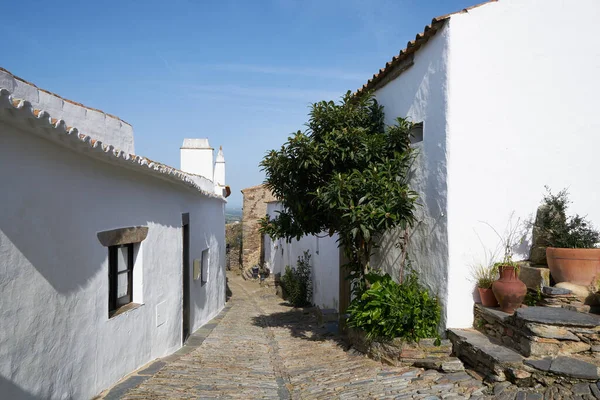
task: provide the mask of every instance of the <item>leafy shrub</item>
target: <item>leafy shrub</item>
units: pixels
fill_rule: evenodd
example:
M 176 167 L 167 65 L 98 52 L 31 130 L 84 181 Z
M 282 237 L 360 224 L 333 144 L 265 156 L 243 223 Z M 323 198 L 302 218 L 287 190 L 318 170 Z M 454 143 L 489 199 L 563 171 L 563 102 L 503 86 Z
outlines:
M 416 154 L 415 150 L 410 144 L 410 136 L 415 124 L 406 119 L 398 118 L 393 126 L 386 126 L 383 108 L 376 100 L 372 93 L 356 94 L 348 91 L 339 102 L 325 101 L 312 104 L 306 130 L 298 131 L 278 150 L 270 150 L 260 164 L 266 175 L 265 184 L 275 197 L 281 200 L 283 209 L 272 220 L 268 215 L 260 220 L 260 232 L 273 238 L 298 239 L 306 234 L 337 233 L 339 246 L 344 249 L 357 278 L 362 280 L 370 270 L 370 261 L 377 237 L 396 227 L 406 230 L 416 224 L 415 211 L 418 194 L 411 190 L 409 183 L 409 173 Z
M 488 266 L 481 264 L 473 267 L 471 273 L 474 280 L 478 288 L 488 289 L 492 287 L 493 282 L 497 280 L 498 274 L 498 266 L 495 264 Z
M 303 255 L 298 258 L 296 269 L 287 266 L 284 274 L 281 280 L 282 285 L 286 293 L 288 301 L 296 307 L 306 306 L 312 303 L 312 285 L 310 259 L 311 256 L 309 251 L 305 251 Z
M 438 327 L 441 315 L 440 306 L 437 299 L 429 294 L 428 290 L 419 284 L 417 274 L 413 270 L 401 284 L 396 283 L 389 275 L 377 276 L 373 274 L 368 275 L 371 286 L 352 301 L 348 309 L 350 316 L 348 320 L 348 326 L 364 330 L 368 339 L 381 338 L 391 339 L 399 337 L 411 342 L 418 341 L 423 338 L 438 337 Z
M 547 246 L 565 248 L 595 248 L 600 241 L 600 232 L 594 228 L 590 222 L 585 218 L 577 214 L 567 217 L 566 211 L 570 202 L 568 198 L 568 192 L 565 188 L 557 194 L 553 194 L 550 189 L 546 187 L 547 192 L 542 202 L 546 206 L 538 216 L 536 225 L 540 230 L 547 242 Z

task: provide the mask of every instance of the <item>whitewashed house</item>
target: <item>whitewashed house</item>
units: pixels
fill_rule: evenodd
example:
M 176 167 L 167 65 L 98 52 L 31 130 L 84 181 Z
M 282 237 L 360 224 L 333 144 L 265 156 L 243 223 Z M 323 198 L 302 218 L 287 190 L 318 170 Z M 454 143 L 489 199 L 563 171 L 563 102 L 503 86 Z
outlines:
M 133 128 L 116 117 L 65 99 L 37 87 L 0 69 L 0 399 L 85 399 L 93 397 L 130 372 L 156 358 L 170 354 L 181 347 L 187 335 L 216 315 L 225 305 L 225 257 L 224 234 L 225 176 L 223 154 L 219 153 L 213 179 L 213 153 L 206 139 L 186 139 L 181 152 L 182 171 L 134 154 Z
M 600 85 L 600 36 L 589 22 L 600 16 L 600 2 L 593 0 L 570 2 L 559 0 L 498 0 L 433 19 L 430 25 L 358 91 L 371 90 L 385 108 L 386 122 L 391 125 L 399 115 L 423 124 L 422 137 L 415 145 L 420 151 L 412 186 L 421 194 L 419 223 L 412 234 L 410 252 L 422 280 L 438 295 L 444 306 L 443 319 L 445 327 L 460 328 L 472 326 L 473 282 L 468 279 L 471 265 L 486 261 L 486 252 L 497 249 L 499 239 L 488 224 L 503 233 L 511 214 L 522 220 L 532 215 L 541 201 L 545 184 L 557 190 L 569 187 L 574 209 L 600 226 L 600 176 L 597 164 L 597 154 L 600 143 L 600 121 L 598 117 Z M 394 234 L 390 233 L 382 242 L 376 262 L 397 277 L 398 269 L 395 264 L 399 256 Z M 527 258 L 528 245 L 524 244 L 517 258 Z
M 302 237 L 299 241 L 293 240 L 288 244 L 285 239 L 272 240 L 268 235 L 264 235 L 264 258 L 265 266 L 274 274 L 284 274 L 286 266 L 296 267 L 299 257 L 303 256 L 304 251 L 309 251 L 312 270 L 313 296 L 312 303 L 321 309 L 333 309 L 338 310 L 340 294 L 340 248 L 338 250 L 337 233 L 330 237 L 327 233 L 317 236 L 309 235 Z M 282 210 L 282 203 L 275 201 L 267 202 L 267 214 L 272 220 L 276 217 L 278 212 Z

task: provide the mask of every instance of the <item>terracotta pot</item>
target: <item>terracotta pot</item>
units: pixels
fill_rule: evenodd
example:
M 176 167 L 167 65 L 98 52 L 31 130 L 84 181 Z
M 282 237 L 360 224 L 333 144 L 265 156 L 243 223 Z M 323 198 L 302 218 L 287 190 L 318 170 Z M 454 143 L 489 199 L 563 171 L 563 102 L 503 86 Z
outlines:
M 509 266 L 500 266 L 500 279 L 494 282 L 492 286 L 492 289 L 500 305 L 500 310 L 504 312 L 512 314 L 516 309 L 520 307 L 527 293 L 527 287 L 517 276 L 515 267 Z
M 546 252 L 547 260 L 550 271 L 553 278 L 556 283 L 567 282 L 583 286 L 589 286 L 596 283 L 596 279 L 600 272 L 600 249 L 583 249 L 557 248 L 547 247 Z
M 479 288 L 478 286 L 478 291 L 480 296 L 481 302 L 482 305 L 486 307 L 496 307 L 500 306 L 491 288 Z

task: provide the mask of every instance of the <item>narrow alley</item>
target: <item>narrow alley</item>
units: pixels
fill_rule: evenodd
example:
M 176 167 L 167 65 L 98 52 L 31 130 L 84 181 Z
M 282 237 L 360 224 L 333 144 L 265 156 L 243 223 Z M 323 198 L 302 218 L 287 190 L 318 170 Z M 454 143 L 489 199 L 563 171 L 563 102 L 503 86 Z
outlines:
M 193 399 L 216 398 L 261 399 L 331 399 L 444 398 L 482 398 L 482 384 L 464 372 L 447 374 L 410 367 L 391 367 L 372 360 L 353 350 L 348 350 L 338 336 L 319 326 L 312 312 L 292 308 L 274 294 L 272 289 L 260 288 L 256 283 L 243 281 L 240 277 L 230 276 L 229 283 L 232 295 L 225 310 L 216 318 L 193 335 L 183 349 L 171 356 L 156 362 L 113 388 L 104 399 Z

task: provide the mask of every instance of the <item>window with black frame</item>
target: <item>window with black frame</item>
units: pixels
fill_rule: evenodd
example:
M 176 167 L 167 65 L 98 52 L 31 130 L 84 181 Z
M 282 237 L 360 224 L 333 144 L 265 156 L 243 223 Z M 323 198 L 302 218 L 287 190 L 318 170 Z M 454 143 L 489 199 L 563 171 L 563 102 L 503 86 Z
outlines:
M 134 246 L 131 242 L 130 244 L 117 245 L 109 247 L 109 317 L 117 314 L 121 308 L 133 302 L 133 277 L 134 255 Z

